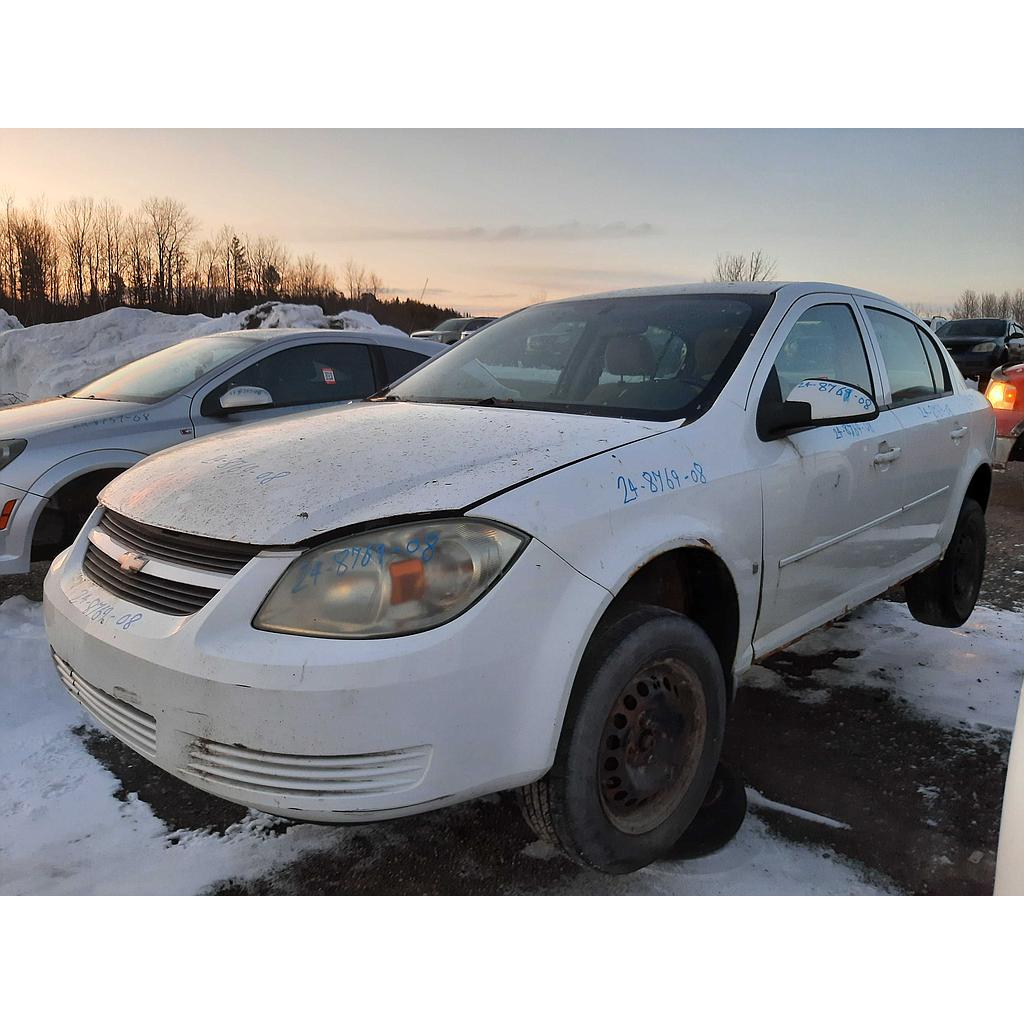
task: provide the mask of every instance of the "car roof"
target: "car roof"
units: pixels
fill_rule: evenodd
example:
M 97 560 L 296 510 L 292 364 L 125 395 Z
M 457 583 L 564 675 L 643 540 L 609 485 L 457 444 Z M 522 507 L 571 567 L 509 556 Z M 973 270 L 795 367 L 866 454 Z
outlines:
M 254 342 L 254 347 L 307 338 L 323 341 L 369 343 L 406 349 L 423 353 L 432 353 L 445 347 L 439 343 L 386 332 L 311 328 L 264 328 L 259 329 L 222 332 L 210 336 L 219 337 L 237 336 Z
M 864 289 L 836 283 L 812 281 L 763 281 L 759 282 L 715 282 L 689 283 L 618 290 L 575 296 L 571 299 L 594 299 L 647 296 L 666 296 L 692 294 L 773 294 L 786 292 L 795 297 L 802 294 L 812 294 L 818 292 L 848 293 L 901 305 L 882 295 Z M 553 300 L 551 304 L 561 301 L 569 301 L 569 299 Z

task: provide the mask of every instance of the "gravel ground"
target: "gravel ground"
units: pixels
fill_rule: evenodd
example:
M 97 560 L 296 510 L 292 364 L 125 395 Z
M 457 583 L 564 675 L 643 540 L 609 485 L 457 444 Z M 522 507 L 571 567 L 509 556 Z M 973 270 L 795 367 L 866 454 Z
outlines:
M 830 688 L 828 701 L 806 700 L 808 692 L 822 689 L 821 674 L 841 668 L 855 674 L 860 651 L 843 646 L 843 624 L 829 631 L 835 645 L 807 656 L 787 649 L 765 664 L 784 681 L 778 688 L 741 687 L 731 713 L 725 757 L 761 797 L 756 816 L 784 838 L 832 851 L 890 887 L 921 894 L 983 894 L 991 891 L 1009 735 L 997 730 L 970 729 L 922 715 L 881 687 L 851 684 Z M 222 893 L 359 893 L 363 894 L 565 892 L 584 884 L 587 873 L 559 858 L 540 854 L 511 797 L 503 795 L 387 825 L 384 830 L 360 826 L 338 850 L 312 852 L 255 881 L 225 881 L 216 890 Z M 169 828 L 223 832 L 245 817 L 245 810 L 204 794 L 167 776 L 117 741 L 95 730 L 79 731 L 87 750 L 121 781 L 120 799 L 136 793 Z M 1024 612 L 1024 465 L 997 473 L 988 513 L 989 547 L 981 604 L 1010 611 Z M 0 579 L 0 602 L 18 592 L 38 601 L 46 565 L 38 562 L 28 577 Z M 772 809 L 772 802 L 802 809 L 850 825 L 846 829 Z

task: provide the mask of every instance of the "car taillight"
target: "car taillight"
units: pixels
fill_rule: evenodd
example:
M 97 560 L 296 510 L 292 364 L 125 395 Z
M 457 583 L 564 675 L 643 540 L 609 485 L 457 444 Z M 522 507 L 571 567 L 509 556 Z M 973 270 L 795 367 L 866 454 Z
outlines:
M 1017 395 L 1017 389 L 1015 385 L 1001 381 L 991 381 L 986 390 L 985 397 L 994 409 L 1005 410 L 1011 410 L 1015 407 Z

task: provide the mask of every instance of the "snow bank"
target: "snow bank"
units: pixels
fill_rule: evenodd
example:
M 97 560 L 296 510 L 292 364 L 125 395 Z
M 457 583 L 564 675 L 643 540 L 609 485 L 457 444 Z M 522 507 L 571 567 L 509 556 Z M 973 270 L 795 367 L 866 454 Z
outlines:
M 81 386 L 123 364 L 191 337 L 242 329 L 298 327 L 323 329 L 330 328 L 406 336 L 401 330 L 379 324 L 373 316 L 352 310 L 326 316 L 320 306 L 271 302 L 240 313 L 211 318 L 201 314 L 175 315 L 121 306 L 77 321 L 22 327 L 13 316 L 7 329 L 0 310 L 0 406 L 55 395 Z
M 8 330 L 19 329 L 23 326 L 17 318 L 0 308 L 0 333 Z

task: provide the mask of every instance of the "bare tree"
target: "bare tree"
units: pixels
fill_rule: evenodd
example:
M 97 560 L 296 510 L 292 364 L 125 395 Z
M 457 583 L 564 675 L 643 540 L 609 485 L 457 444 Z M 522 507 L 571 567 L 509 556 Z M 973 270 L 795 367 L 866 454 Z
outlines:
M 94 201 L 87 197 L 70 199 L 57 208 L 56 221 L 57 232 L 64 249 L 69 277 L 69 287 L 79 304 L 85 304 L 85 271 L 91 232 L 93 227 L 94 211 Z
M 979 315 L 980 306 L 978 294 L 973 289 L 963 289 L 950 311 L 950 318 L 957 319 L 973 318 Z
M 725 253 L 717 255 L 715 259 L 714 280 L 722 282 L 759 281 L 771 280 L 776 272 L 776 261 L 767 255 L 763 250 L 759 249 L 751 251 L 750 255 Z

